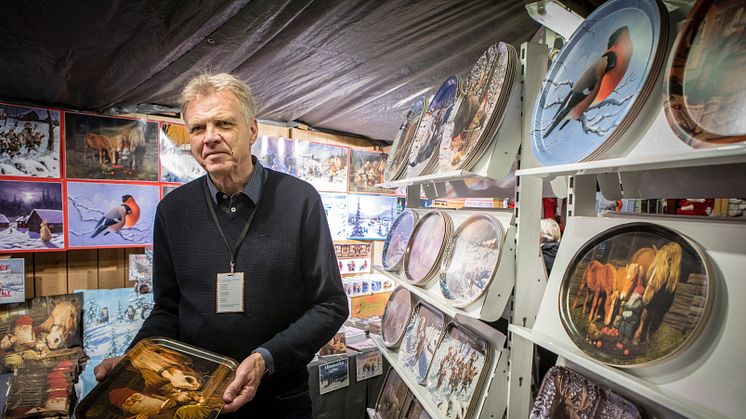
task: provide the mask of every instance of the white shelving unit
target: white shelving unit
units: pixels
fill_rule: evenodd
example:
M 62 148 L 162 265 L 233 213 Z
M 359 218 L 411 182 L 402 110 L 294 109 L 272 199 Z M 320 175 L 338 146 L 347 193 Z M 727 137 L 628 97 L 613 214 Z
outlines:
M 454 317 L 458 314 L 486 321 L 495 321 L 501 317 L 511 294 L 515 281 L 515 229 L 512 210 L 492 210 L 488 211 L 462 210 L 448 210 L 447 212 L 453 221 L 454 231 L 469 216 L 480 213 L 486 213 L 496 218 L 502 225 L 505 232 L 498 268 L 493 279 L 484 295 L 465 308 L 454 308 L 441 293 L 437 275 L 424 287 L 417 286 L 409 282 L 406 278 L 403 266 L 399 273 L 387 271 L 379 266 L 374 266 L 374 270 L 394 280 L 397 284 L 406 288 L 420 299 L 426 301 L 450 317 Z

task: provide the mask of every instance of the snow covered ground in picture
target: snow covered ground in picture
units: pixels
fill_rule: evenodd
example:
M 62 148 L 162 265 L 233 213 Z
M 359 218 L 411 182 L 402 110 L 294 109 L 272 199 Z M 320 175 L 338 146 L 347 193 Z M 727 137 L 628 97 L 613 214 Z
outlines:
M 11 176 L 27 176 L 60 178 L 60 126 L 61 112 L 54 110 L 0 104 L 0 175 Z
M 141 294 L 130 288 L 122 288 L 107 290 L 83 290 L 84 299 L 83 320 L 83 342 L 85 353 L 90 357 L 80 377 L 81 397 L 86 395 L 97 383 L 92 369 L 104 359 L 115 356 L 123 355 L 152 309 L 153 305 L 153 294 Z
M 280 172 L 295 176 L 297 172 L 297 167 L 295 153 L 295 141 L 288 138 L 259 135 L 256 141 L 252 148 L 252 153 L 257 157 L 264 167 Z
M 62 183 L 48 182 L 12 181 L 0 181 L 0 251 L 59 249 L 65 249 L 64 237 L 62 187 Z
M 161 181 L 166 182 L 186 183 L 199 177 L 205 174 L 204 170 L 197 162 L 191 153 L 191 149 L 190 145 L 188 132 L 185 125 L 177 124 L 162 123 L 159 136 L 160 148 Z
M 385 240 L 388 232 L 397 215 L 397 198 L 393 196 L 361 195 L 350 194 L 348 197 L 347 207 L 348 211 L 347 220 L 348 238 L 359 240 Z
M 318 191 L 337 192 L 347 192 L 348 173 L 347 169 L 349 148 L 303 141 L 296 141 L 295 147 L 298 177 L 312 184 Z
M 155 185 L 119 184 L 84 182 L 68 182 L 68 230 L 69 246 L 74 247 L 124 246 L 140 246 L 152 244 L 152 229 L 156 207 L 159 201 L 159 187 Z
M 23 302 L 25 298 L 24 274 L 25 274 L 25 258 L 15 258 L 11 259 L 0 260 L 0 304 Z
M 332 240 L 347 240 L 347 194 L 320 193 L 322 201 L 326 214 L 329 226 L 331 232 Z

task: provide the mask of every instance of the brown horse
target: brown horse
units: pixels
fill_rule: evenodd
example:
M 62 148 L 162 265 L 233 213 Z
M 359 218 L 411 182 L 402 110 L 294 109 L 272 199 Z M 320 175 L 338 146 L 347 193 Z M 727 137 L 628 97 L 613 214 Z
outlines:
M 647 282 L 643 295 L 643 309 L 640 324 L 633 338 L 633 344 L 638 344 L 647 340 L 653 332 L 652 327 L 659 324 L 662 320 L 663 316 L 670 306 L 672 298 L 676 290 L 681 271 L 682 249 L 677 242 L 669 242 L 656 253 L 648 271 Z
M 610 308 L 605 312 L 605 319 L 604 323 L 608 326 L 614 318 L 614 313 L 621 312 L 622 306 L 628 299 L 637 285 L 642 282 L 643 272 L 644 268 L 639 264 L 635 263 L 631 263 L 617 270 L 611 295 L 607 295 L 607 299 L 606 306 Z M 615 310 L 617 301 L 620 301 L 619 310 Z
M 110 137 L 89 132 L 85 134 L 84 143 L 84 155 L 86 158 L 89 148 L 93 153 L 93 158 L 98 152 L 98 159 L 101 166 L 104 165 L 105 152 L 108 156 L 110 161 L 114 162 L 114 146 Z
M 591 310 L 589 314 L 588 322 L 591 323 L 598 313 L 599 305 L 599 301 L 602 293 L 607 296 L 605 305 L 606 313 L 613 307 L 608 304 L 611 300 L 610 296 L 613 290 L 614 282 L 616 275 L 616 268 L 610 264 L 605 264 L 596 260 L 592 260 L 586 268 L 583 274 L 580 290 L 573 304 L 573 310 L 576 306 L 580 295 L 585 289 L 585 298 L 583 304 L 583 313 L 585 312 L 588 299 L 591 291 L 594 295 Z
M 636 263 L 643 267 L 642 278 L 643 283 L 638 284 L 644 287 L 646 285 L 647 281 L 648 272 L 658 250 L 655 246 L 650 247 L 644 247 L 637 250 L 633 255 L 630 260 L 631 263 Z
M 79 323 L 78 315 L 79 311 L 77 304 L 77 300 L 74 301 L 66 300 L 58 302 L 52 298 L 49 303 L 54 306 L 49 316 L 40 326 L 41 331 L 48 333 L 45 338 L 47 346 L 51 349 L 57 349 L 65 346 L 69 338 L 77 330 Z

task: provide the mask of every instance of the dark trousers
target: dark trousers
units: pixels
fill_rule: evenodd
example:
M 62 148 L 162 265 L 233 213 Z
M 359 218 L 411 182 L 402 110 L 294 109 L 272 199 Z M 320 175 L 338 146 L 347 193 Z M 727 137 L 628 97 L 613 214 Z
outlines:
M 246 419 L 312 419 L 312 404 L 308 389 L 297 394 L 268 396 L 261 399 L 250 402 L 238 411 L 230 414 L 220 414 L 218 418 L 235 419 L 241 418 Z

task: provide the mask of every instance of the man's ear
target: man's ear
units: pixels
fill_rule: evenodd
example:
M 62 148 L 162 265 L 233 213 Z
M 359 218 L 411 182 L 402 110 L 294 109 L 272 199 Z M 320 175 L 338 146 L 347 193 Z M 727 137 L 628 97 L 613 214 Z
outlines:
M 258 135 L 258 122 L 256 118 L 252 118 L 252 120 L 249 125 L 250 133 L 251 133 L 250 140 L 250 145 L 252 145 L 253 146 L 257 139 Z

